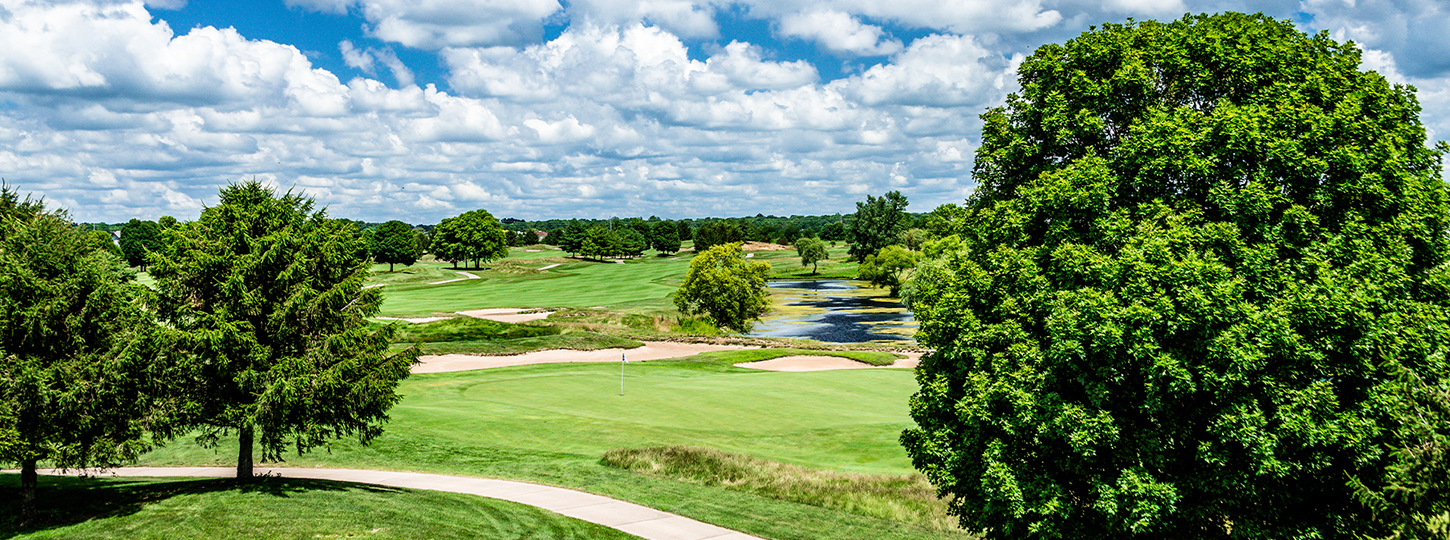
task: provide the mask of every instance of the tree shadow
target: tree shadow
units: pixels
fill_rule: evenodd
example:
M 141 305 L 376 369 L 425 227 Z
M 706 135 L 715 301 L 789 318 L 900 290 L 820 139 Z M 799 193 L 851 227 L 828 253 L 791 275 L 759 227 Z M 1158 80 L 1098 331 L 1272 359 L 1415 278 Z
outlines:
M 260 476 L 249 483 L 230 478 L 179 479 L 163 478 L 41 476 L 37 496 L 38 515 L 36 521 L 22 528 L 19 524 L 21 494 L 19 474 L 0 474 L 0 540 L 100 519 L 105 519 L 137 513 L 147 505 L 178 496 L 229 491 L 263 494 L 278 497 L 289 497 L 300 492 L 362 490 L 371 492 L 394 493 L 401 489 L 380 486 L 333 481 Z

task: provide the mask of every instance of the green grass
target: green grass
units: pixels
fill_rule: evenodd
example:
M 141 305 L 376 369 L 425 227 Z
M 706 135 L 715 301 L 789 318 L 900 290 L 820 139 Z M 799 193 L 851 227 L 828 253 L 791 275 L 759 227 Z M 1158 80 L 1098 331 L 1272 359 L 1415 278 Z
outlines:
M 887 366 L 893 364 L 897 359 L 905 358 L 905 355 L 882 351 L 854 350 L 828 350 L 777 348 L 768 349 L 752 349 L 733 351 L 718 351 L 701 353 L 692 357 L 679 359 L 684 362 L 695 362 L 722 365 L 761 361 L 789 356 L 806 355 L 831 356 L 846 358 L 876 366 Z
M 558 334 L 509 339 L 491 339 L 469 340 L 422 343 L 420 349 L 423 354 L 466 354 L 489 355 L 514 354 L 547 349 L 592 350 L 615 348 L 634 348 L 642 346 L 641 342 L 621 337 L 585 331 L 565 331 Z M 404 347 L 407 343 L 399 343 L 394 347 Z
M 535 324 L 513 324 L 469 317 L 456 317 L 450 319 L 421 324 L 398 323 L 396 341 L 409 343 L 420 342 L 426 343 L 439 342 L 477 340 L 507 340 L 560 334 L 560 329 L 550 326 Z
M 267 478 L 241 485 L 229 480 L 42 477 L 38 494 L 41 515 L 37 526 L 21 529 L 15 525 L 18 512 L 18 474 L 0 475 L 0 538 L 28 539 L 147 539 L 204 538 L 211 540 L 275 538 L 463 539 L 484 538 L 553 539 L 623 539 L 638 538 L 603 526 L 585 522 L 526 505 L 463 494 L 373 486 L 318 480 Z
M 610 449 L 684 445 L 707 447 L 793 465 L 840 472 L 897 475 L 912 473 L 909 460 L 897 441 L 901 430 L 911 425 L 905 403 L 916 388 L 911 370 L 862 370 L 784 373 L 736 368 L 730 364 L 758 359 L 765 351 L 747 350 L 685 359 L 628 363 L 626 395 L 619 396 L 619 364 L 552 364 L 412 376 L 399 389 L 405 397 L 392 411 L 384 434 L 366 448 L 345 440 L 327 450 L 289 457 L 289 464 L 413 471 L 513 479 L 569 487 L 642 504 L 763 537 L 782 539 L 847 538 L 893 539 L 965 537 L 914 523 L 784 500 L 757 493 L 639 474 L 602 465 L 599 458 Z M 212 451 L 182 439 L 141 459 L 146 465 L 223 465 L 234 462 L 235 441 Z
M 631 471 L 705 485 L 757 493 L 773 498 L 844 510 L 858 514 L 906 522 L 914 522 L 926 527 L 944 530 L 954 529 L 958 521 L 949 515 L 947 502 L 937 498 L 934 487 L 919 473 L 896 475 L 845 473 L 798 466 L 705 448 L 676 446 L 636 449 L 618 449 L 607 452 L 600 461 L 605 465 Z
M 799 257 L 794 250 L 783 252 L 772 252 L 780 255 L 773 255 L 766 259 L 772 264 L 772 270 L 768 278 L 777 280 L 786 279 L 800 279 L 804 280 L 827 279 L 856 279 L 859 263 L 847 260 L 847 247 L 843 244 L 828 248 L 829 259 L 818 261 L 814 274 L 810 265 L 802 266 Z

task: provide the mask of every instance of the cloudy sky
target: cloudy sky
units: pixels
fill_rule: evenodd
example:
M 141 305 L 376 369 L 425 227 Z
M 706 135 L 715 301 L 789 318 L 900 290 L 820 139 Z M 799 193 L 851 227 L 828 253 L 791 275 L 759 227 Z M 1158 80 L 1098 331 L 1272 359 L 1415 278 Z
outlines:
M 1063 41 L 1103 21 L 1177 18 L 1186 12 L 1259 11 L 1362 44 L 1367 66 L 1418 88 L 1431 134 L 1450 134 L 1450 4 L 1428 0 L 1319 0 L 1264 2 L 1091 0 L 172 0 L 0 1 L 0 178 L 70 210 L 77 221 L 120 221 L 166 215 L 193 219 L 226 182 L 255 177 L 308 193 L 339 217 L 431 223 L 466 210 L 484 208 L 501 217 L 722 216 L 850 212 L 865 195 L 900 189 L 918 212 L 963 199 L 971 189 L 971 156 L 979 141 L 979 114 L 1013 90 L 1015 65 L 1041 43 Z

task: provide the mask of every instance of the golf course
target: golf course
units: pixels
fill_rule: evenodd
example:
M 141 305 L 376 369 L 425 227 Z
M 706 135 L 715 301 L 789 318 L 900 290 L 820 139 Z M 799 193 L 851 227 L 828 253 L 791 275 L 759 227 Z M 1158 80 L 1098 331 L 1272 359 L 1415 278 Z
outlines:
M 434 373 L 415 373 L 403 381 L 383 434 L 364 446 L 348 440 L 261 466 L 339 468 L 428 473 L 522 481 L 573 489 L 647 506 L 762 538 L 963 538 L 929 484 L 913 469 L 897 439 L 910 422 L 905 403 L 917 387 L 910 369 L 842 369 L 782 372 L 755 368 L 749 363 L 829 355 L 851 367 L 889 366 L 906 355 L 870 347 L 817 347 L 799 340 L 754 340 L 682 357 L 621 363 L 617 355 L 600 358 L 601 349 L 628 351 L 643 344 L 722 340 L 713 327 L 698 333 L 669 301 L 689 265 L 689 255 L 600 262 L 575 259 L 546 246 L 532 246 L 475 269 L 428 261 L 390 271 L 375 265 L 372 285 L 382 285 L 386 300 L 375 324 L 396 326 L 402 348 L 418 342 L 426 355 L 447 353 L 486 354 L 552 350 L 567 361 Z M 42 507 L 83 500 L 104 517 L 27 533 L 20 538 L 109 537 L 122 527 L 126 537 L 215 536 L 434 538 L 628 538 L 628 534 L 526 506 L 486 498 L 311 480 L 274 478 L 242 490 L 226 489 L 227 480 L 43 478 Z M 134 465 L 155 467 L 234 466 L 237 440 L 224 438 L 209 448 L 184 435 L 142 456 Z M 478 319 L 455 312 L 487 308 L 517 308 L 549 316 L 517 324 Z M 772 262 L 775 273 L 787 276 L 801 267 L 790 251 L 761 251 L 750 257 Z M 15 475 L 0 475 L 0 486 L 16 483 Z M 371 505 L 396 505 L 389 512 L 374 512 Z M 227 511 L 233 507 L 247 507 L 245 516 Z M 821 271 L 844 271 L 825 264 Z

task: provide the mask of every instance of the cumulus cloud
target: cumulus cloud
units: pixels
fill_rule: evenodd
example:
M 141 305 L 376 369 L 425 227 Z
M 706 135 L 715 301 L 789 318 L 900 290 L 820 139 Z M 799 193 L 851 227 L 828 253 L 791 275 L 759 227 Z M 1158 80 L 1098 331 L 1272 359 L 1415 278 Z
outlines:
M 898 40 L 887 37 L 880 27 L 864 24 L 847 13 L 829 10 L 816 10 L 788 15 L 780 19 L 779 30 L 783 36 L 796 37 L 816 41 L 823 48 L 835 53 L 865 56 L 890 55 L 902 49 L 902 43 Z
M 286 5 L 327 13 L 344 14 L 354 7 L 366 18 L 368 34 L 376 38 L 414 48 L 435 50 L 447 47 L 501 45 L 516 45 L 540 40 L 543 20 L 563 8 L 556 0 L 288 0 Z

